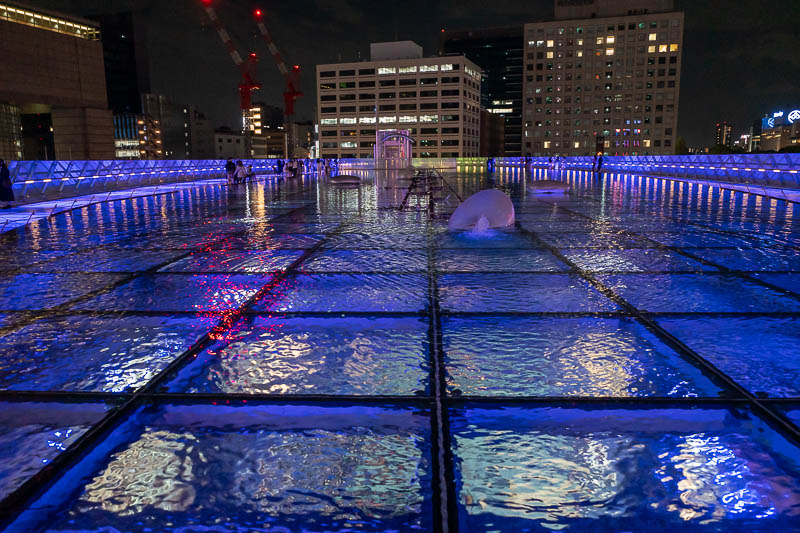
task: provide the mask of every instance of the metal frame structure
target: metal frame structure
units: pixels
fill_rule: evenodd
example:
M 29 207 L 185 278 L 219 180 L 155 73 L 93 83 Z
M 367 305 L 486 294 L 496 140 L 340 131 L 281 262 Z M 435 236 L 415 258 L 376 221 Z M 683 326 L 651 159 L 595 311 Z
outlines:
M 165 183 L 172 183 L 225 177 L 225 160 L 89 160 L 85 161 L 12 161 L 8 166 L 16 195 L 26 198 L 51 198 L 55 188 L 55 197 L 65 197 L 90 192 L 107 191 Z M 272 170 L 275 160 L 247 160 L 248 165 L 252 165 L 254 172 L 262 174 Z

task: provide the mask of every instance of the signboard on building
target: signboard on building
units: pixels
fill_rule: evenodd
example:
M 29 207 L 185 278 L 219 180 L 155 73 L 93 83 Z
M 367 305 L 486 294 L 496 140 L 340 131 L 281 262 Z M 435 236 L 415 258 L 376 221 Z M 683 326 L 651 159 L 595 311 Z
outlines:
M 762 130 L 770 129 L 784 125 L 790 125 L 800 120 L 800 109 L 792 109 L 794 110 L 780 111 L 775 111 L 769 116 L 762 118 Z

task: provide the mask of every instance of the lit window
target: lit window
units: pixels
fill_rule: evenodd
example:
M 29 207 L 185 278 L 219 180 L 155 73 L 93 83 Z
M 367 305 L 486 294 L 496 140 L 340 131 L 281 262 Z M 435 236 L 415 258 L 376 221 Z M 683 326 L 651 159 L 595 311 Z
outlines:
M 402 123 L 416 123 L 417 121 L 417 117 L 415 116 L 400 116 L 399 118 L 399 122 Z
M 605 52 L 605 53 L 607 56 L 611 56 L 614 55 L 614 48 L 607 48 Z
M 580 148 L 580 143 L 579 141 L 575 141 L 573 145 L 574 148 L 576 149 Z
M 670 52 L 674 52 L 678 51 L 678 44 L 676 43 L 669 45 L 669 50 Z
M 651 145 L 651 141 L 648 139 L 646 139 L 642 141 L 644 147 L 650 147 Z
M 340 145 L 343 148 L 355 148 L 357 145 L 357 143 L 352 141 L 348 141 L 344 142 L 341 142 Z
M 603 44 L 604 40 L 603 37 L 597 37 L 596 40 L 596 44 Z
M 419 117 L 419 122 L 438 122 L 438 115 L 422 115 L 420 116 Z
M 549 149 L 551 146 L 551 141 L 545 141 L 543 142 L 543 146 L 545 149 Z
M 385 116 L 379 118 L 379 123 L 393 123 L 397 121 L 396 116 Z
M 554 45 L 554 41 L 552 40 L 547 40 L 547 47 L 553 47 Z
M 668 48 L 668 45 L 664 44 L 662 44 L 658 46 L 658 51 L 661 53 L 667 52 Z
M 554 52 L 552 51 L 548 51 L 546 55 L 547 58 L 550 59 L 554 58 Z
M 656 51 L 656 47 L 653 45 L 652 45 L 648 47 L 648 53 L 655 53 Z
M 536 42 L 534 41 L 528 41 L 528 46 L 530 47 L 534 47 L 536 44 Z
M 415 66 L 407 66 L 405 67 L 399 67 L 398 71 L 400 75 L 401 74 L 416 73 L 417 71 L 417 67 Z
M 580 46 L 584 45 L 583 44 L 583 39 L 578 39 L 577 41 L 577 45 Z
M 615 43 L 615 37 L 612 35 L 606 37 L 606 42 L 607 44 L 611 44 Z
M 392 74 L 396 74 L 396 68 L 394 67 L 379 67 L 378 69 L 378 73 L 379 75 Z
M 335 118 L 324 118 L 320 120 L 322 126 L 323 125 L 336 125 L 337 123 L 337 119 Z
M 450 71 L 454 70 L 454 65 L 452 64 L 444 64 L 440 66 L 440 70 L 443 71 Z
M 656 33 L 652 33 L 648 35 L 648 40 L 651 41 L 656 41 L 657 39 L 657 35 Z
M 422 65 L 418 68 L 420 72 L 434 72 L 438 71 L 438 65 Z
M 576 56 L 579 58 L 583 57 L 583 52 L 584 51 L 580 50 L 576 52 Z
M 339 123 L 342 124 L 356 124 L 356 118 L 350 117 L 346 117 L 348 118 L 341 118 Z
M 372 124 L 376 123 L 376 118 L 374 117 L 360 117 L 359 119 L 359 123 L 364 124 Z
M 537 40 L 536 42 L 536 46 L 544 46 L 545 42 L 544 40 Z

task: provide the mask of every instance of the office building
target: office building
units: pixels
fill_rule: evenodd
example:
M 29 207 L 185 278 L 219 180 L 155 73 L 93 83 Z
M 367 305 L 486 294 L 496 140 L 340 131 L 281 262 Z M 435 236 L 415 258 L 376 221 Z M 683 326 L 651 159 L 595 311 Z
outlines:
M 773 151 L 777 152 L 783 150 L 800 148 L 800 108 L 789 108 L 791 109 L 775 111 L 760 119 L 760 125 L 759 148 L 762 151 Z M 754 123 L 753 129 L 759 125 Z
M 119 113 L 114 115 L 115 153 L 116 159 L 135 159 L 150 160 L 163 158 L 162 142 L 158 123 L 148 115 Z
M 502 117 L 503 125 L 503 140 L 501 149 L 492 148 L 491 155 L 498 156 L 521 156 L 523 92 L 523 26 L 520 24 L 512 27 L 457 31 L 444 30 L 440 35 L 440 55 L 464 55 L 482 69 L 481 80 L 481 107 L 489 113 Z
M 114 159 L 114 129 L 112 115 L 108 108 L 100 30 L 95 22 L 46 10 L 29 8 L 21 4 L 0 1 L 0 127 L 0 157 L 7 159 L 20 159 L 26 156 L 44 159 Z
M 142 109 L 144 114 L 152 118 L 160 127 L 164 159 L 191 159 L 191 144 L 190 107 L 186 105 L 178 104 L 168 97 L 163 95 L 148 93 L 142 96 Z
M 316 71 L 317 93 L 317 122 L 319 126 L 320 157 L 351 157 L 372 158 L 377 130 L 407 129 L 416 141 L 413 151 L 414 157 L 450 157 L 477 156 L 479 152 L 480 110 L 480 68 L 464 56 L 452 56 L 423 58 L 422 48 L 412 41 L 388 43 L 372 43 L 370 61 L 319 65 Z
M 683 13 L 674 11 L 671 0 L 652 1 L 618 0 L 557 0 L 555 8 L 556 20 L 525 24 L 525 65 L 523 129 L 523 155 L 590 155 L 599 151 L 613 155 L 672 154 L 677 135 L 678 108 L 683 40 Z
M 716 123 L 715 128 L 714 145 L 717 146 L 721 145 L 732 149 L 733 141 L 732 126 L 724 121 Z
M 211 159 L 215 158 L 214 138 L 214 128 L 210 120 L 202 113 L 195 109 L 190 109 L 189 115 L 191 159 Z

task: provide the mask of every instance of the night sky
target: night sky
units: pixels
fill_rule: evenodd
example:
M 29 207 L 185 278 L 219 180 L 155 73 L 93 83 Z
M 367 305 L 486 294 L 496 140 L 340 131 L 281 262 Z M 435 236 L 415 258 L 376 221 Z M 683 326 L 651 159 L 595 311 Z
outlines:
M 256 6 L 266 11 L 266 21 L 287 64 L 299 64 L 304 72 L 301 88 L 307 95 L 298 102 L 299 119 L 313 119 L 315 64 L 369 58 L 369 42 L 413 40 L 424 46 L 425 56 L 437 53 L 440 29 L 464 29 L 506 25 L 511 21 L 532 21 L 552 18 L 553 0 L 502 1 L 464 0 L 390 2 L 382 3 L 352 0 L 287 1 L 263 0 L 214 0 L 214 6 L 243 55 L 254 50 L 261 58 L 256 77 L 265 85 L 254 99 L 282 106 L 283 82 L 257 32 L 251 13 Z M 679 119 L 679 132 L 691 147 L 712 144 L 714 124 L 725 119 L 734 125 L 734 134 L 743 133 L 753 120 L 772 110 L 800 108 L 800 32 L 796 26 L 800 18 L 800 0 L 775 0 L 767 2 L 716 0 L 696 1 L 676 0 L 676 8 L 685 11 L 685 28 Z M 30 5 L 82 16 L 124 10 L 138 9 L 147 23 L 147 40 L 153 92 L 169 95 L 183 103 L 195 105 L 218 125 L 236 125 L 238 114 L 238 72 L 207 19 L 200 0 L 27 0 Z

